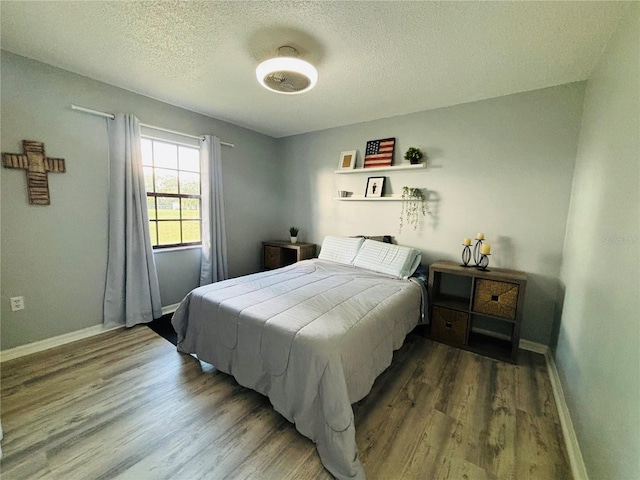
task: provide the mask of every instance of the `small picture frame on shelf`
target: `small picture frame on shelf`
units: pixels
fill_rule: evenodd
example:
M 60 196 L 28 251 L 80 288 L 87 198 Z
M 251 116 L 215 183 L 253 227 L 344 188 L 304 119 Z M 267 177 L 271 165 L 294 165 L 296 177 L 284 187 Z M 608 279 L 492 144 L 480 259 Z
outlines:
M 386 177 L 383 176 L 379 177 L 368 177 L 366 189 L 365 193 L 365 197 L 382 197 L 385 179 Z
M 339 170 L 354 169 L 356 164 L 357 150 L 351 150 L 349 151 L 345 151 L 341 152 L 340 161 L 338 168 Z

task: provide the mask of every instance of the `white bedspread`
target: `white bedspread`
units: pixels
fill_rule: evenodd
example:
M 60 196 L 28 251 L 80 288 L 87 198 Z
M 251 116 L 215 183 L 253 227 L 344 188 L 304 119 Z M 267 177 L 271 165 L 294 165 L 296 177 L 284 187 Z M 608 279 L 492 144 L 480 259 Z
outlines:
M 178 351 L 196 354 L 202 360 L 235 377 L 238 383 L 268 396 L 275 410 L 294 423 L 298 431 L 315 442 L 323 465 L 338 479 L 366 478 L 357 456 L 353 411 L 351 404 L 361 399 L 370 391 L 376 377 L 391 364 L 393 351 L 401 347 L 405 337 L 420 320 L 422 286 L 410 280 L 402 280 L 350 266 L 314 259 L 279 269 L 220 282 L 193 290 L 182 302 L 173 317 L 172 323 L 178 335 Z

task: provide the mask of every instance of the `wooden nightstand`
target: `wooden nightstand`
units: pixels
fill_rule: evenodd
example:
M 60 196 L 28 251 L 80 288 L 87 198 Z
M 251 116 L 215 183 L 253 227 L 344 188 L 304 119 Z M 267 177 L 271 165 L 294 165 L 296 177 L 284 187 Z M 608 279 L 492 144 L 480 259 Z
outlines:
M 293 244 L 285 241 L 266 241 L 262 243 L 263 254 L 262 252 L 262 265 L 263 269 L 273 269 L 282 267 L 303 260 L 313 258 L 315 255 L 316 246 L 312 243 L 297 243 Z
M 513 363 L 517 363 L 517 358 L 527 277 L 524 272 L 495 268 L 484 271 L 471 267 L 463 267 L 454 262 L 441 261 L 430 265 L 429 272 L 428 288 L 430 304 L 430 338 L 445 343 L 481 354 Z

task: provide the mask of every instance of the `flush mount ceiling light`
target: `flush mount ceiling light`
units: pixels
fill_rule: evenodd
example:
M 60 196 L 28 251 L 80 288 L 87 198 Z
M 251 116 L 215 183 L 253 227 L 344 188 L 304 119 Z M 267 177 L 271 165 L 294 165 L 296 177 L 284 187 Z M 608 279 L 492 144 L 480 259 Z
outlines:
M 256 75 L 260 84 L 267 89 L 278 93 L 287 94 L 298 94 L 311 90 L 317 82 L 318 74 L 316 68 L 308 62 L 297 58 L 297 51 L 294 47 L 284 46 L 278 49 L 279 56 L 265 61 L 258 65 L 256 69 Z

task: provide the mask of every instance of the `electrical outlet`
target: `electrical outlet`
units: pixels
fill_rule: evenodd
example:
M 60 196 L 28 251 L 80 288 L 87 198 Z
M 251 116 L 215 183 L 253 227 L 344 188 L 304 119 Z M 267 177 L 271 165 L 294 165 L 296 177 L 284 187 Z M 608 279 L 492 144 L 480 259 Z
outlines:
M 11 310 L 13 311 L 17 311 L 22 310 L 25 308 L 24 303 L 24 299 L 21 295 L 17 297 L 12 297 L 10 298 L 11 306 Z

